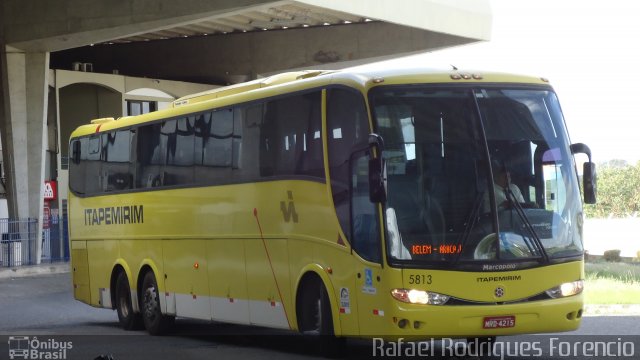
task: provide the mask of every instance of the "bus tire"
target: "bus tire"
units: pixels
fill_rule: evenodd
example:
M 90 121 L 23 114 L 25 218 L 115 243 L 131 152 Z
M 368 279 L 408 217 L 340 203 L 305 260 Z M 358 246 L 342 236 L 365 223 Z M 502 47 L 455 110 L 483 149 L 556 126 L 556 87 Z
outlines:
M 139 330 L 143 328 L 142 316 L 140 314 L 133 311 L 131 292 L 127 276 L 124 271 L 120 271 L 117 276 L 115 287 L 115 303 L 119 322 L 123 329 L 128 330 Z
M 156 279 L 153 271 L 147 271 L 144 276 L 141 290 L 140 305 L 144 326 L 150 335 L 161 335 L 167 332 L 173 325 L 175 318 L 172 316 L 167 316 L 162 314 L 159 297 L 159 293 Z
M 336 337 L 334 332 L 332 311 L 330 301 L 325 286 L 319 277 L 313 276 L 305 281 L 298 306 L 298 322 L 300 332 L 304 335 L 310 338 L 315 342 L 316 352 L 324 356 L 333 358 L 339 356 L 344 349 L 345 339 Z

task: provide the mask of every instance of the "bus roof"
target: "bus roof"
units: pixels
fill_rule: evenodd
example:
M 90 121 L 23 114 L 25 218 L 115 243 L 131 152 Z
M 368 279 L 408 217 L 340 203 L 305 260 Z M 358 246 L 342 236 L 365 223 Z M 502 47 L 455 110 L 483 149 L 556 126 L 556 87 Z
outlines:
M 305 71 L 287 72 L 247 82 L 231 85 L 181 97 L 173 102 L 173 107 L 188 105 L 241 93 L 270 86 L 289 83 L 297 80 L 309 78 L 330 73 L 334 71 L 310 70 Z
M 549 85 L 545 78 L 496 72 L 472 71 L 460 70 L 453 68 L 422 68 L 398 68 L 380 69 L 359 71 L 358 69 L 334 71 L 328 70 L 311 70 L 287 72 L 251 81 L 218 88 L 182 97 L 174 101 L 170 108 L 136 116 L 127 116 L 116 119 L 110 118 L 93 119 L 90 124 L 80 126 L 72 133 L 71 137 L 83 136 L 105 130 L 109 130 L 182 115 L 259 99 L 273 96 L 286 92 L 291 92 L 335 84 L 349 85 L 365 91 L 374 86 L 418 83 L 447 84 L 474 83 L 504 83 Z

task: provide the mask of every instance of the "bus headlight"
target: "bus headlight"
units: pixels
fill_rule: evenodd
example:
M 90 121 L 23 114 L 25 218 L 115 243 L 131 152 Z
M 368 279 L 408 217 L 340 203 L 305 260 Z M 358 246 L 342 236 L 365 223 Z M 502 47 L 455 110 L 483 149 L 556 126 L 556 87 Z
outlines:
M 571 296 L 579 294 L 583 291 L 584 287 L 584 280 L 577 280 L 577 281 L 565 283 L 553 288 L 546 291 L 547 295 L 553 298 L 558 298 Z
M 415 304 L 444 305 L 449 299 L 449 296 L 433 292 L 411 289 L 393 289 L 390 294 L 396 299 L 403 302 Z

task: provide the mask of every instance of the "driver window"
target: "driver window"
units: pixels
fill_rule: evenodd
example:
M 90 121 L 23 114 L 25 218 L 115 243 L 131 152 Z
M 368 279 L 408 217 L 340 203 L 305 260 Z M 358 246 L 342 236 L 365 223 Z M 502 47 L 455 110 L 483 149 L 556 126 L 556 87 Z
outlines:
M 362 150 L 368 148 L 367 141 L 370 132 L 367 112 L 362 93 L 344 88 L 333 88 L 327 90 L 327 135 L 329 168 L 332 196 L 337 217 L 347 241 L 353 243 L 354 225 L 352 217 L 352 200 L 358 198 L 356 194 L 351 194 L 350 185 L 353 173 L 352 164 L 359 155 L 364 156 Z M 368 188 L 366 189 L 357 189 L 366 192 L 368 202 Z M 362 227 L 362 222 L 357 225 Z
M 542 172 L 544 183 L 544 208 L 560 214 L 566 202 L 567 193 L 562 174 L 563 174 L 562 163 L 556 160 L 559 156 L 559 149 L 552 149 L 544 152 L 542 159 Z
M 352 233 L 351 239 L 353 248 L 362 258 L 374 262 L 381 262 L 381 249 L 379 236 L 380 232 L 378 219 L 377 204 L 371 202 L 369 196 L 368 162 L 369 158 L 368 154 L 363 151 L 358 153 L 351 161 L 352 191 L 351 201 L 352 209 L 351 213 Z

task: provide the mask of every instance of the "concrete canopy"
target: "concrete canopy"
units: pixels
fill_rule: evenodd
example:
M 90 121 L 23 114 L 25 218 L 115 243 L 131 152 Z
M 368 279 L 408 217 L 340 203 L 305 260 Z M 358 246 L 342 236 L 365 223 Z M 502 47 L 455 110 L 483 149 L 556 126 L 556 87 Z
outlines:
M 125 75 L 216 84 L 225 84 L 254 78 L 261 74 L 296 68 L 339 68 L 385 58 L 489 40 L 491 31 L 491 12 L 488 0 L 289 0 L 279 1 L 257 0 L 1 0 L 0 6 L 0 126 L 9 218 L 38 218 L 40 226 L 37 234 L 41 237 L 46 156 L 49 141 L 46 135 L 49 106 L 49 68 L 70 70 L 72 61 L 91 62 L 95 72 L 112 73 L 114 69 Z
M 256 0 L 222 0 L 214 1 L 192 0 L 123 0 L 118 1 L 102 0 L 63 0 L 54 2 L 35 0 L 4 0 L 4 12 L 3 21 L 5 33 L 4 43 L 28 52 L 51 52 L 104 42 L 126 42 L 251 31 L 259 31 L 279 29 L 355 23 L 377 21 L 396 24 L 424 31 L 464 38 L 469 42 L 489 39 L 491 31 L 491 14 L 488 0 L 352 0 L 348 1 L 330 0 L 297 0 L 278 1 Z
M 259 75 L 297 68 L 341 68 L 387 58 L 455 46 L 489 39 L 491 20 L 488 2 L 469 0 L 448 1 L 424 0 L 375 1 L 367 0 L 338 1 L 332 0 L 298 0 L 294 1 L 253 1 L 235 2 L 232 7 L 224 7 L 225 1 L 211 2 L 200 6 L 191 14 L 186 13 L 190 1 L 183 2 L 173 17 L 160 18 L 162 14 L 148 14 L 154 18 L 147 21 L 94 30 L 93 45 L 52 53 L 51 64 L 53 68 L 71 69 L 73 62 L 92 63 L 95 72 L 110 73 L 114 70 L 128 75 L 217 84 L 228 84 L 255 78 Z M 67 34 L 47 39 L 49 49 L 88 41 L 86 32 L 79 32 L 75 38 Z M 39 48 L 44 40 L 36 39 L 18 45 Z M 159 63 L 149 59 L 163 59 Z

